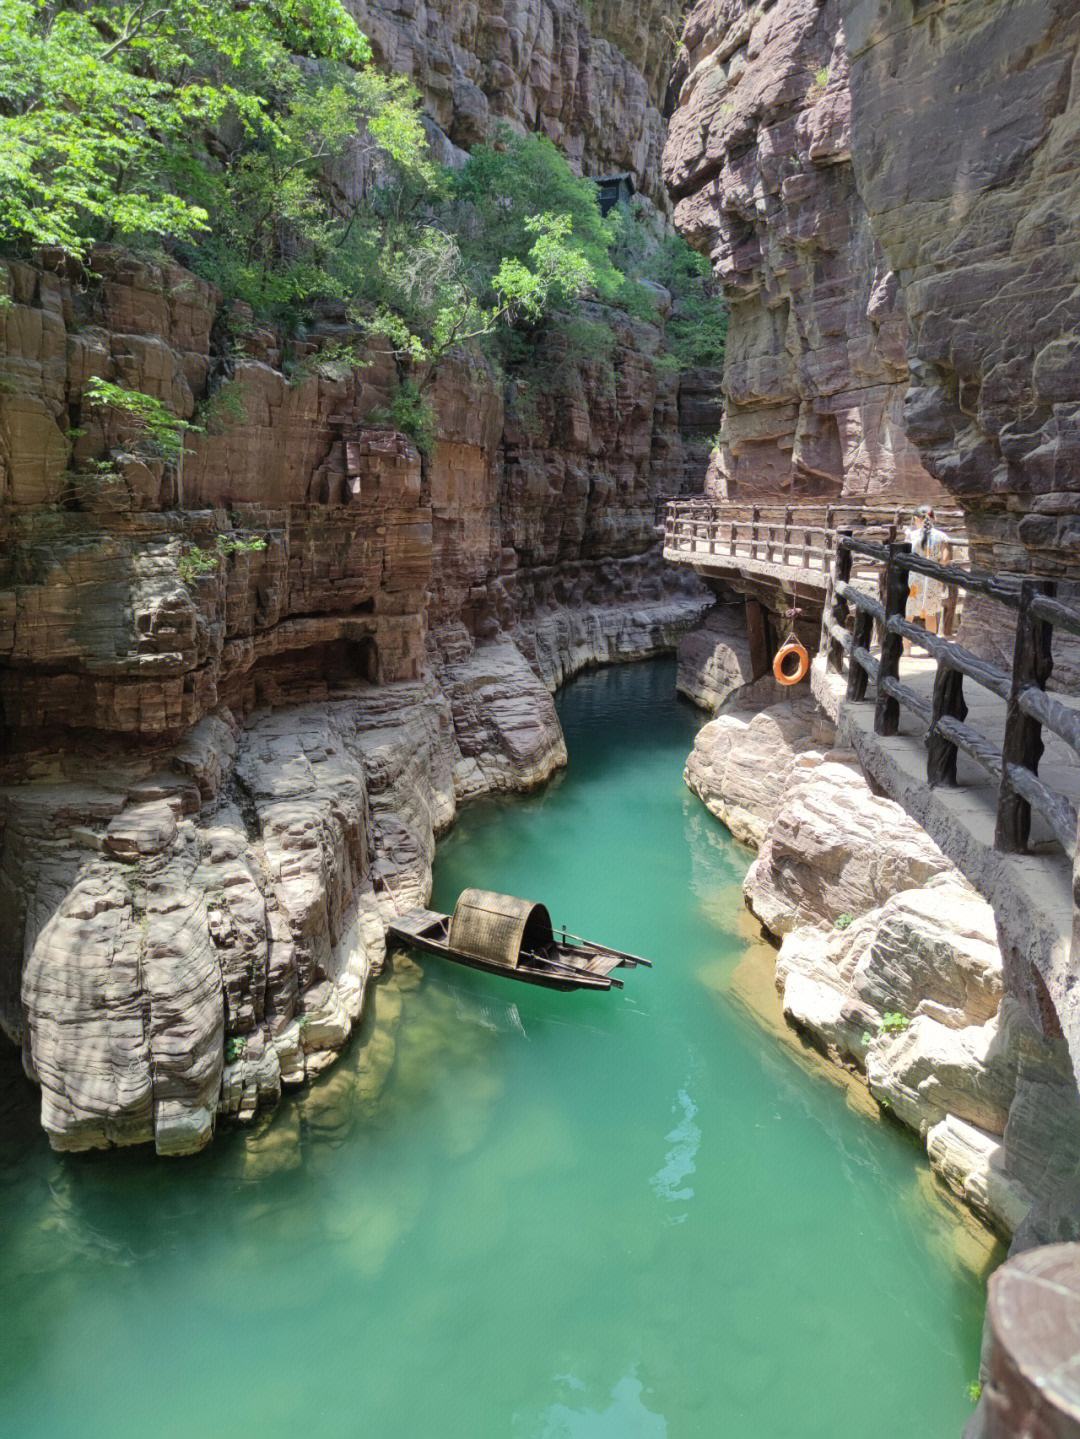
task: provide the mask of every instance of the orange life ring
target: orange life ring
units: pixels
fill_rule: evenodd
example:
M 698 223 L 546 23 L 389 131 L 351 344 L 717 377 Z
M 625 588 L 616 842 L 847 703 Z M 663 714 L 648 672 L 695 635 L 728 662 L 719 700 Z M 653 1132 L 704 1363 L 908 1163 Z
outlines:
M 810 667 L 810 657 L 805 647 L 796 639 L 792 638 L 785 642 L 775 656 L 772 667 L 775 680 L 782 686 L 791 686 L 799 684 L 806 676 Z M 791 660 L 794 656 L 796 666 L 791 668 Z

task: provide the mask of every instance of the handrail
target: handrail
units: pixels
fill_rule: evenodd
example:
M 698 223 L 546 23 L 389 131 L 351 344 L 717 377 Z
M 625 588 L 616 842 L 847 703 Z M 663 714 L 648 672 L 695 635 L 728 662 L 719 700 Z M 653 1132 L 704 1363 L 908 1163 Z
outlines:
M 999 783 L 994 848 L 1007 853 L 1027 852 L 1033 810 L 1044 818 L 1066 854 L 1075 855 L 1078 815 L 1070 799 L 1053 791 L 1038 775 L 1045 726 L 1080 755 L 1080 714 L 1045 691 L 1053 668 L 1052 641 L 1055 627 L 1080 636 L 1080 605 L 1059 598 L 1054 580 L 972 572 L 913 553 L 909 542 L 877 544 L 847 533 L 839 536 L 823 612 L 821 650 L 828 668 L 841 673 L 847 660 L 848 700 L 863 701 L 868 683 L 876 685 L 874 732 L 885 737 L 897 734 L 901 706 L 917 714 L 927 725 L 927 781 L 932 785 L 957 785 L 957 751 L 967 753 Z M 945 585 L 986 595 L 1016 613 L 1011 671 L 984 660 L 950 638 L 930 634 L 906 618 L 910 574 L 924 575 Z M 967 722 L 968 707 L 962 690 L 967 678 L 1006 702 L 1006 723 L 1000 748 Z M 930 702 L 899 679 L 903 640 L 916 641 L 937 662 L 933 698 Z M 883 603 L 850 583 L 855 555 L 879 562 L 884 567 Z M 875 622 L 883 633 L 879 658 L 870 655 L 870 639 Z

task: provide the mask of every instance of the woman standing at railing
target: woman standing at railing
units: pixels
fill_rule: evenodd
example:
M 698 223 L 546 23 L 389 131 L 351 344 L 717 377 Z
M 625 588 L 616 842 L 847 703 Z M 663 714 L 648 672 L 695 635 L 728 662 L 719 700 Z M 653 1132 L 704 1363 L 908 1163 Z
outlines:
M 913 571 L 908 575 L 910 579 L 907 618 L 914 622 L 920 622 L 930 635 L 939 633 L 948 588 L 938 580 Z M 923 504 L 916 512 L 914 522 L 905 532 L 905 537 L 912 547 L 913 553 L 941 564 L 949 564 L 952 558 L 952 544 L 948 534 L 936 527 L 933 507 Z M 911 653 L 911 641 L 904 640 L 904 653 Z

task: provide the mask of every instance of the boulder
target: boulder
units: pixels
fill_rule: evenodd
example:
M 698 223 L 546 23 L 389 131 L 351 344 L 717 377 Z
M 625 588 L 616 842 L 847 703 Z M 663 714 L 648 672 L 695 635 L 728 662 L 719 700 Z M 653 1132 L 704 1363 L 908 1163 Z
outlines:
M 832 728 L 808 698 L 800 696 L 753 713 L 738 709 L 723 714 L 700 729 L 683 775 L 688 786 L 741 842 L 760 847 L 796 771 L 801 772 L 798 762 L 803 755 L 808 766 L 821 759 L 821 750 L 832 742 Z
M 743 885 L 748 905 L 770 931 L 779 936 L 805 924 L 831 925 L 844 916 L 856 916 L 881 905 L 893 894 L 929 883 L 956 870 L 922 828 L 897 803 L 874 794 L 860 769 L 832 758 L 816 764 L 803 757 L 797 762 L 763 846 Z
M 677 690 L 703 709 L 714 713 L 754 679 L 743 602 L 715 604 L 697 625 L 682 638 L 678 647 Z

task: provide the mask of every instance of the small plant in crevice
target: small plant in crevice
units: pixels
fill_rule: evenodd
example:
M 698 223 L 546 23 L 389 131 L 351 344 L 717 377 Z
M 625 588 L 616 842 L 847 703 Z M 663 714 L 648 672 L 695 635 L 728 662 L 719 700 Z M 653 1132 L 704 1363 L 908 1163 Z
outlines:
M 231 1036 L 226 1041 L 224 1055 L 226 1064 L 234 1064 L 245 1056 L 247 1041 L 244 1036 Z
M 413 440 L 421 454 L 430 455 L 434 449 L 437 439 L 437 416 L 433 403 L 423 392 L 417 382 L 411 379 L 406 379 L 400 382 L 389 406 L 379 408 L 371 412 L 370 419 L 374 424 L 388 424 L 407 435 Z
M 834 928 L 841 931 L 848 929 L 854 921 L 854 916 L 850 913 L 844 912 L 837 916 L 834 922 Z
M 182 579 L 189 584 L 201 577 L 216 570 L 220 559 L 239 553 L 262 552 L 268 547 L 264 537 L 218 534 L 213 550 L 194 545 L 189 546 L 180 557 L 177 568 Z
M 290 385 L 298 384 L 314 375 L 337 381 L 345 380 L 358 370 L 369 368 L 373 361 L 363 353 L 361 338 L 347 341 L 333 341 L 325 344 L 319 349 L 287 364 L 285 368 Z
M 233 425 L 243 424 L 248 417 L 241 386 L 234 381 L 227 381 L 199 403 L 196 412 L 200 429 L 212 435 L 219 435 Z
M 830 66 L 826 65 L 815 72 L 811 89 L 818 92 L 823 91 L 827 85 L 830 75 Z
M 875 1038 L 881 1035 L 890 1035 L 904 1032 L 910 1027 L 911 1021 L 908 1016 L 900 1012 L 885 1012 L 875 1033 L 865 1029 L 862 1035 L 862 1042 L 864 1046 L 869 1046 Z

